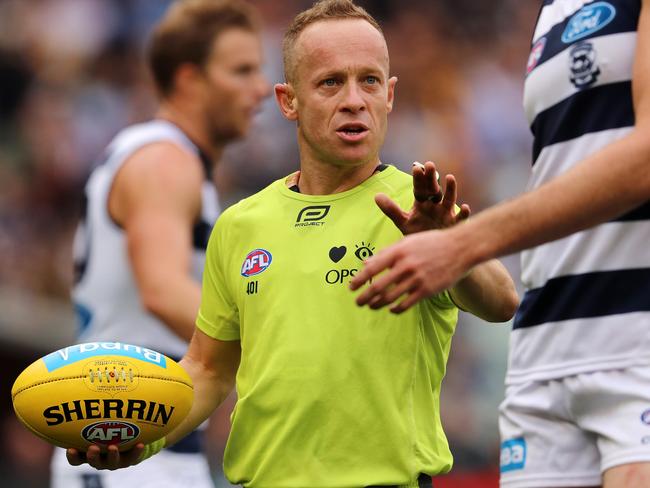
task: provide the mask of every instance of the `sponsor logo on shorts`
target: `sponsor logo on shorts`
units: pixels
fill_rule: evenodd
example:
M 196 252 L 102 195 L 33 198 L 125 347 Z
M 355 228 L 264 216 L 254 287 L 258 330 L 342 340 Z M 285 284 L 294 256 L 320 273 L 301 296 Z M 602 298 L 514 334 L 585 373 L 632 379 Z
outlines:
M 269 251 L 262 249 L 256 249 L 248 253 L 242 265 L 241 272 L 241 276 L 248 277 L 259 274 L 266 270 L 271 264 L 272 260 L 272 256 Z
M 526 457 L 526 440 L 522 437 L 508 440 L 503 442 L 501 445 L 500 462 L 500 469 L 501 473 L 522 469 L 525 467 Z
M 42 359 L 44 362 L 48 371 L 51 372 L 57 369 L 91 357 L 103 355 L 123 356 L 136 359 L 165 368 L 166 368 L 166 357 L 158 352 L 143 347 L 115 342 L 94 342 L 68 346 L 49 354 Z
M 598 1 L 585 6 L 578 11 L 569 21 L 561 37 L 563 43 L 568 44 L 585 37 L 601 29 L 611 22 L 616 17 L 616 10 L 614 6 L 607 2 Z
M 642 411 L 641 418 L 640 416 L 642 422 L 647 425 L 650 425 L 650 409 L 646 409 L 643 413 Z
M 101 445 L 122 445 L 137 438 L 140 432 L 139 426 L 126 422 L 121 422 L 103 421 L 91 424 L 85 427 L 82 431 L 81 435 L 87 441 Z

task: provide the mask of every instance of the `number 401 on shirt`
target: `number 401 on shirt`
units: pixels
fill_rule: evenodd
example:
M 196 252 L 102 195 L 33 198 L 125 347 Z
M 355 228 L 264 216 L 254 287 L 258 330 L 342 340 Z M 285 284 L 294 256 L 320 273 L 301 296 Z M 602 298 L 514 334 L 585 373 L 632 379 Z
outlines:
M 258 291 L 258 281 L 251 281 L 247 283 L 246 293 L 249 295 L 256 294 Z

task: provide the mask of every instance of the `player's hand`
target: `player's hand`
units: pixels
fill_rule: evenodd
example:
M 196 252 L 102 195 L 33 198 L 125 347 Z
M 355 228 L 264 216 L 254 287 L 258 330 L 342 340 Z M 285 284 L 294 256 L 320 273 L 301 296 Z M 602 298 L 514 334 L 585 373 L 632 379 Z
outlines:
M 108 446 L 106 453 L 101 453 L 99 446 L 93 445 L 89 446 L 85 453 L 76 449 L 72 448 L 66 450 L 66 454 L 69 464 L 76 466 L 86 463 L 99 470 L 114 470 L 131 466 L 139 463 L 144 449 L 144 444 L 139 443 L 132 448 L 121 453 L 115 445 Z
M 406 235 L 424 231 L 450 227 L 467 218 L 470 214 L 470 207 L 465 203 L 456 214 L 457 187 L 454 175 L 447 175 L 444 194 L 437 180 L 435 164 L 429 161 L 423 165 L 419 163 L 412 163 L 414 202 L 411 210 L 407 212 L 401 209 L 398 204 L 384 194 L 378 194 L 375 198 L 376 203 L 386 216 L 390 218 L 401 232 Z
M 465 261 L 466 253 L 459 252 L 457 245 L 459 241 L 454 232 L 457 228 L 447 230 L 422 232 L 408 236 L 379 252 L 367 260 L 364 266 L 351 280 L 350 289 L 355 290 L 370 282 L 364 291 L 357 297 L 356 302 L 359 306 L 367 305 L 374 310 L 391 304 L 390 312 L 401 313 L 420 301 L 444 290 L 450 288 L 470 270 L 471 264 Z M 377 276 L 385 270 L 384 274 Z

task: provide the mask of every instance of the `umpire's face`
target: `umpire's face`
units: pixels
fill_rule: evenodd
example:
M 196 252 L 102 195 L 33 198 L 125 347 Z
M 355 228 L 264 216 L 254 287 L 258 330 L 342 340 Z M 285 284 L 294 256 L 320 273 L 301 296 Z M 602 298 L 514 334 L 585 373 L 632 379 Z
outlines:
M 380 149 L 385 137 L 388 113 L 392 110 L 394 89 L 396 78 L 389 78 L 389 63 L 387 46 L 382 34 L 367 21 L 360 19 L 343 19 L 317 22 L 305 28 L 296 41 L 295 50 L 295 76 L 290 88 L 292 92 L 292 106 L 298 125 L 298 140 L 301 150 L 301 157 L 311 159 L 317 162 L 338 165 L 360 165 L 378 162 Z

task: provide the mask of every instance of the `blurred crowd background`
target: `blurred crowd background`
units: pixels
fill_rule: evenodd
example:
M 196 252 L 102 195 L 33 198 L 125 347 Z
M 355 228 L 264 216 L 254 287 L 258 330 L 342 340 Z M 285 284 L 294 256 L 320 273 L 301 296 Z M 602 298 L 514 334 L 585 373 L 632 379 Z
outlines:
M 50 447 L 26 431 L 13 416 L 9 391 L 14 378 L 24 367 L 43 354 L 74 341 L 75 322 L 68 295 L 72 279 L 71 240 L 79 210 L 83 184 L 104 146 L 121 127 L 150 118 L 157 104 L 142 57 L 150 30 L 172 0 L 0 0 L 0 356 L 4 374 L 0 375 L 0 476 L 2 487 L 47 487 Z M 381 159 L 408 171 L 413 161 L 435 160 L 441 172 L 457 175 L 460 196 L 475 212 L 523 191 L 530 166 L 531 138 L 521 107 L 522 87 L 531 34 L 540 0 L 358 0 L 383 24 L 391 57 L 391 72 L 398 77 L 395 109 L 389 119 L 389 133 Z M 436 481 L 438 487 L 497 487 L 498 472 L 497 406 L 502 397 L 509 325 L 489 325 L 462 314 L 454 341 L 442 398 L 443 419 L 455 459 L 454 473 Z M 225 207 L 298 168 L 294 127 L 283 119 L 270 98 L 257 118 L 250 137 L 230 148 L 219 168 L 220 193 Z M 312 4 L 307 0 L 250 0 L 263 12 L 267 75 L 272 83 L 282 81 L 280 44 L 283 33 L 294 14 Z M 229 486 L 221 474 L 221 454 L 227 433 L 231 400 L 216 413 L 210 432 L 210 452 L 217 486 Z M 518 281 L 518 257 L 510 256 L 503 261 Z

